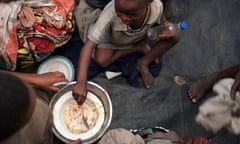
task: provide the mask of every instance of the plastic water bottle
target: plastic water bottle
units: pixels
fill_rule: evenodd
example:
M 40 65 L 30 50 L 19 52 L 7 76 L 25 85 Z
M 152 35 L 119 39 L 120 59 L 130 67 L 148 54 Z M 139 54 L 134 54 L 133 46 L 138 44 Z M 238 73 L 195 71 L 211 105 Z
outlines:
M 187 22 L 183 21 L 182 22 L 175 24 L 177 23 L 167 23 L 163 25 L 159 25 L 151 28 L 148 30 L 147 35 L 148 39 L 152 41 L 157 40 L 158 40 L 161 38 L 158 36 L 162 35 L 162 37 L 170 37 L 176 35 L 176 34 L 179 30 L 183 30 L 187 29 Z

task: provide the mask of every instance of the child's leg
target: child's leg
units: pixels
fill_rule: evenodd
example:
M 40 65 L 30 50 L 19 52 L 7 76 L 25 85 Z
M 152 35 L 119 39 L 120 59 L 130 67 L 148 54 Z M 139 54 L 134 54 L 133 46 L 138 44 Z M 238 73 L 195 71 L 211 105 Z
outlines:
M 189 87 L 188 93 L 191 100 L 194 103 L 198 102 L 198 100 L 204 96 L 212 87 L 215 83 L 221 79 L 226 78 L 230 78 L 228 77 L 234 78 L 236 74 L 240 71 L 240 64 L 229 67 L 219 72 L 213 73 L 205 77 L 203 77 L 193 82 Z
M 97 64 L 102 67 L 106 67 L 111 64 L 109 62 L 111 58 L 112 57 L 116 50 L 112 49 L 104 48 L 97 48 L 95 49 L 94 60 L 96 63 Z
M 148 65 L 155 60 L 161 56 L 178 42 L 179 39 L 177 38 L 173 38 L 175 39 L 167 40 L 163 40 L 159 41 L 156 45 L 155 44 L 152 48 L 145 56 L 138 60 L 137 67 L 138 71 L 140 72 L 143 83 L 144 84 L 146 88 L 150 88 L 153 83 L 154 79 L 151 73 L 149 72 Z
M 139 42 L 141 43 L 136 44 L 131 48 L 123 50 L 119 50 L 103 48 L 98 48 L 96 49 L 94 59 L 97 64 L 103 67 L 105 67 L 111 64 L 120 58 L 131 54 L 137 52 L 147 53 L 150 49 L 149 45 L 142 41 L 143 42 Z

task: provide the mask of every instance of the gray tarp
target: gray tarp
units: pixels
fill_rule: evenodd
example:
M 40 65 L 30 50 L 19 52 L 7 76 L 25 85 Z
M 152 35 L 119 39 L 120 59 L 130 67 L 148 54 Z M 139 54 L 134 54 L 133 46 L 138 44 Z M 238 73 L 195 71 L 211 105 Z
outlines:
M 196 124 L 195 119 L 200 104 L 207 99 L 203 99 L 197 104 L 192 104 L 188 98 L 187 91 L 190 84 L 195 80 L 201 77 L 220 70 L 240 62 L 240 40 L 239 36 L 240 30 L 240 0 L 171 0 L 172 6 L 175 14 L 172 20 L 174 23 L 183 20 L 188 22 L 189 28 L 182 33 L 180 42 L 169 51 L 162 57 L 163 64 L 163 68 L 159 76 L 155 79 L 155 83 L 151 89 L 137 88 L 132 87 L 121 77 L 116 78 L 108 81 L 102 74 L 94 79 L 106 84 L 110 92 L 113 108 L 113 118 L 110 128 L 125 128 L 130 129 L 146 127 L 162 126 L 175 131 L 182 136 L 208 136 L 212 138 L 214 144 L 240 144 L 240 138 L 235 136 L 224 130 L 220 131 L 216 136 L 209 132 L 205 131 L 200 125 Z M 186 78 L 187 83 L 181 86 L 177 85 L 173 79 L 175 75 L 180 75 Z M 208 96 L 213 96 L 213 93 L 209 93 Z

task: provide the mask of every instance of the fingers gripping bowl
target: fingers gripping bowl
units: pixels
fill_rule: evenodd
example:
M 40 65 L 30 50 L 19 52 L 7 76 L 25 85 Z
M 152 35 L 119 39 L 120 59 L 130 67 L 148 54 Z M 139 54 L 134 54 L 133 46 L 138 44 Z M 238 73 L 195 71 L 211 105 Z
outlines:
M 110 125 L 112 118 L 112 104 L 109 95 L 102 87 L 97 84 L 93 82 L 87 82 L 87 88 L 88 92 L 85 104 L 82 105 L 84 112 L 82 114 L 82 118 L 83 122 L 78 124 L 78 126 L 74 124 L 70 124 L 69 120 L 66 120 L 66 111 L 71 108 L 71 104 L 75 103 L 72 94 L 73 87 L 76 82 L 71 82 L 65 86 L 58 92 L 54 96 L 50 102 L 50 108 L 53 114 L 53 127 L 52 129 L 54 134 L 61 140 L 66 143 L 80 138 L 83 144 L 86 143 L 92 143 L 96 141 L 103 135 Z M 81 106 L 74 106 L 73 110 L 77 110 L 74 108 L 78 108 Z M 88 109 L 91 108 L 91 110 Z

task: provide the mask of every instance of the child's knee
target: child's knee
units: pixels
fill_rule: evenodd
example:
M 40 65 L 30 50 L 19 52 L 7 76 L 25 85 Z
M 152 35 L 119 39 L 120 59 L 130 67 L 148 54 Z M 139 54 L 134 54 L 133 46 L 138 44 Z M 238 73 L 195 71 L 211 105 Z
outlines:
M 98 65 L 102 67 L 107 67 L 109 64 L 109 59 L 108 59 L 105 57 L 94 57 L 94 62 Z

